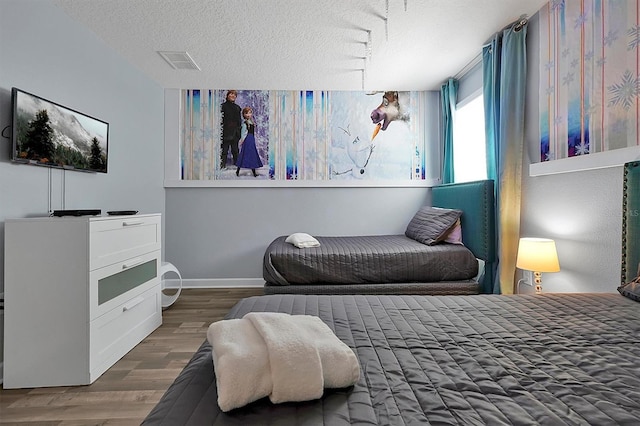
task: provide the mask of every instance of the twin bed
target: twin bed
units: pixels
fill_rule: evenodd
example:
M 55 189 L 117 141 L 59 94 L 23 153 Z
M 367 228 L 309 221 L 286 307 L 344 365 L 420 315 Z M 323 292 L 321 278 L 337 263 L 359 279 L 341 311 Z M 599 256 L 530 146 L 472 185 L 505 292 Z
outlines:
M 410 221 L 405 234 L 399 235 L 344 236 L 338 237 L 317 237 L 320 246 L 300 249 L 287 242 L 284 236 L 275 239 L 266 249 L 263 262 L 263 276 L 265 280 L 265 294 L 452 294 L 467 294 L 490 293 L 495 258 L 494 195 L 493 181 L 485 180 L 459 184 L 442 185 L 432 189 L 432 206 L 441 208 L 432 213 L 423 209 Z M 448 230 L 457 217 L 453 212 L 461 212 L 460 221 L 463 245 L 443 242 L 426 244 L 428 237 Z
M 639 284 L 608 294 L 478 295 L 330 295 L 274 294 L 244 299 L 233 307 L 226 318 L 241 318 L 249 312 L 278 312 L 319 316 L 339 338 L 354 351 L 360 364 L 360 377 L 354 386 L 341 389 L 327 389 L 321 399 L 304 402 L 272 404 L 265 398 L 225 413 L 217 405 L 217 392 L 210 345 L 206 341 L 143 423 L 147 425 L 307 425 L 492 424 L 598 424 L 640 424 L 640 304 Z M 625 241 L 634 242 L 624 249 L 623 278 L 640 260 L 637 250 L 638 218 L 628 213 L 639 209 L 640 163 L 625 165 Z

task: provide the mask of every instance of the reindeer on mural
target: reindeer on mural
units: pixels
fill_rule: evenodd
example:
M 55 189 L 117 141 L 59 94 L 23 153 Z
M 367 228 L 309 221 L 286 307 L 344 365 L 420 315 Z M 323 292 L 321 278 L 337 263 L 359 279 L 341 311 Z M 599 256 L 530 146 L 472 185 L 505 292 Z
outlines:
M 380 130 L 385 131 L 391 122 L 396 121 L 409 121 L 410 117 L 408 106 L 409 101 L 408 96 L 408 92 L 389 91 L 381 92 L 380 91 L 367 93 L 369 95 L 373 95 L 382 93 L 382 101 L 380 105 L 371 112 L 370 116 L 373 124 L 376 124 L 371 140 L 375 138 Z

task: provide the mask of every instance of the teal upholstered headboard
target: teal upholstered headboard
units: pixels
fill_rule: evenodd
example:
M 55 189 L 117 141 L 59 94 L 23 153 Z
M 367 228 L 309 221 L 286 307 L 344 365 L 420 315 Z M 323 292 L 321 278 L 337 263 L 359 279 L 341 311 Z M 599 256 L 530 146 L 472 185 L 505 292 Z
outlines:
M 640 161 L 626 163 L 624 167 L 623 190 L 623 201 L 622 258 L 621 284 L 627 283 L 637 276 L 640 262 Z
M 460 209 L 463 213 L 461 219 L 463 238 L 463 243 L 473 252 L 476 257 L 485 261 L 485 274 L 482 289 L 482 293 L 493 293 L 493 279 L 495 271 L 494 267 L 496 259 L 496 248 L 494 182 L 492 179 L 472 182 L 439 185 L 432 188 L 432 205 L 436 207 Z

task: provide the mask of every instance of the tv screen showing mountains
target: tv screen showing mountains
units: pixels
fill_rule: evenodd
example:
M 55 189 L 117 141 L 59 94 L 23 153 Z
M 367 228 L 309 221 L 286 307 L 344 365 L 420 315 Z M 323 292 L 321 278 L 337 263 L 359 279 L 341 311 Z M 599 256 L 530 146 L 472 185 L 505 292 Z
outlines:
M 102 121 L 22 91 L 16 90 L 14 111 L 16 115 L 14 121 L 14 160 L 55 167 L 97 172 L 107 172 L 108 123 Z

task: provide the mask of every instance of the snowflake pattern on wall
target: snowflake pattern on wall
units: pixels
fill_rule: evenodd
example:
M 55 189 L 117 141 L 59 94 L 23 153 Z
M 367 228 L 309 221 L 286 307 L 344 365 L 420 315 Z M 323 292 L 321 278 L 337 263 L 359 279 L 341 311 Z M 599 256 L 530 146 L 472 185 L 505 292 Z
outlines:
M 618 83 L 615 83 L 607 87 L 611 95 L 611 97 L 608 106 L 621 106 L 626 110 L 627 110 L 636 103 L 640 87 L 640 81 L 637 75 L 634 75 L 631 71 L 626 70 Z
M 639 145 L 640 85 L 638 56 L 640 47 L 640 28 L 638 2 L 634 0 L 589 0 L 575 1 L 553 0 L 539 12 L 540 44 L 540 161 L 547 161 L 574 156 L 583 156 L 605 151 Z
M 637 49 L 639 44 L 640 44 L 640 26 L 636 25 L 633 26 L 633 27 L 629 29 L 627 33 L 629 37 L 628 50 L 632 50 Z

